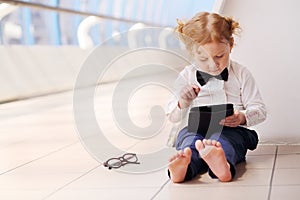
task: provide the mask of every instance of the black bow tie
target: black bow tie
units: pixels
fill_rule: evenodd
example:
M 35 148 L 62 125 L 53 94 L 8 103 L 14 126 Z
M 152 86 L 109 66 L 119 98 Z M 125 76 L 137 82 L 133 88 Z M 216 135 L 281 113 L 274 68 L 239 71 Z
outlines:
M 202 86 L 206 84 L 209 80 L 209 79 L 213 77 L 218 79 L 221 80 L 227 81 L 228 79 L 228 70 L 226 67 L 221 73 L 221 74 L 214 76 L 204 72 L 198 71 L 196 71 L 196 74 L 197 80 L 200 84 Z

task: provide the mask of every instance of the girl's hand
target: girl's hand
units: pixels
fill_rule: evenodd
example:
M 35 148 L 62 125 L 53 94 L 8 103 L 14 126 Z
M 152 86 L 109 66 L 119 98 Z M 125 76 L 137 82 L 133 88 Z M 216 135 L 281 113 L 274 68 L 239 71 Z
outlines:
M 180 94 L 180 98 L 178 104 L 179 108 L 186 108 L 190 105 L 191 101 L 192 101 L 197 97 L 199 92 L 200 92 L 200 88 L 198 86 L 191 84 L 193 85 L 188 85 L 181 90 Z
M 240 112 L 237 110 L 235 110 L 233 115 L 229 116 L 224 119 L 220 121 L 220 125 L 231 127 L 237 127 L 237 126 L 246 124 L 246 119 L 244 113 Z

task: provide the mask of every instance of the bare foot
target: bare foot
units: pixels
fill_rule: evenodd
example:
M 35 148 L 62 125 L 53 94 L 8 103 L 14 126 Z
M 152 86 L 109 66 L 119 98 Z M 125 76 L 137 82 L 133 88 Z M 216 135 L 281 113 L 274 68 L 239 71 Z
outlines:
M 188 147 L 183 150 L 185 151 L 178 151 L 174 156 L 169 159 L 169 169 L 171 180 L 175 183 L 183 182 L 185 177 L 188 166 L 191 160 L 192 150 Z
M 220 142 L 219 142 L 215 140 L 208 140 L 204 139 L 203 141 L 199 140 L 197 140 L 195 144 L 198 151 L 201 157 L 207 164 L 212 171 L 218 178 L 220 181 L 225 182 L 231 181 L 232 177 L 231 178 L 230 166 L 226 159 L 225 154 Z

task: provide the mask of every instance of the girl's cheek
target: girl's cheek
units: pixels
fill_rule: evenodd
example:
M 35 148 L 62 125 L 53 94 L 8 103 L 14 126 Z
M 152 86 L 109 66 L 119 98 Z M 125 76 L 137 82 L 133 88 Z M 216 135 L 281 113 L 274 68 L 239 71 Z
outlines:
M 207 69 L 208 67 L 209 66 L 207 61 L 204 61 L 197 59 L 197 63 L 201 69 Z
M 199 69 L 200 70 L 205 72 L 208 71 L 209 67 L 206 63 L 206 66 L 205 64 L 201 64 L 200 66 L 200 63 L 198 67 Z

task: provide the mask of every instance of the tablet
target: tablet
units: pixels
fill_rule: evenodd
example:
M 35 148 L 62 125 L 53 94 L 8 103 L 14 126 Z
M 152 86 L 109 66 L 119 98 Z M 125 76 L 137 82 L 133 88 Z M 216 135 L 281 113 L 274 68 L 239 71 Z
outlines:
M 213 133 L 222 131 L 223 126 L 219 124 L 220 121 L 226 117 L 229 116 L 233 115 L 234 111 L 233 106 L 233 104 L 217 104 L 219 105 L 214 105 L 195 107 L 191 108 L 189 115 L 188 124 L 188 131 L 191 132 L 195 132 L 201 134 L 205 137 L 206 133 Z

